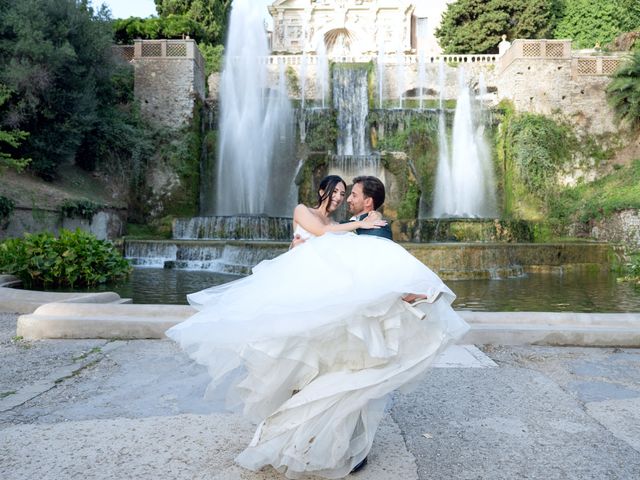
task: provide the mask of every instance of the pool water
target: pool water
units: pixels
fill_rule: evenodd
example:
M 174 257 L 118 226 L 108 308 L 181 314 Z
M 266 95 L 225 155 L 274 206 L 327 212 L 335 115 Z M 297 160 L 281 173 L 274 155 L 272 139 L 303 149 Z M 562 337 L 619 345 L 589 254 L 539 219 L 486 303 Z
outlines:
M 453 307 L 462 310 L 489 311 L 564 311 L 587 312 L 640 312 L 640 286 L 617 282 L 615 275 L 610 273 L 572 272 L 563 274 L 551 273 L 527 274 L 516 278 L 448 281 L 448 286 L 458 295 Z M 152 268 L 136 268 L 127 282 L 120 285 L 101 287 L 100 290 L 116 291 L 123 297 L 132 298 L 134 303 L 186 304 L 186 294 L 231 281 L 241 277 L 206 271 L 193 271 Z

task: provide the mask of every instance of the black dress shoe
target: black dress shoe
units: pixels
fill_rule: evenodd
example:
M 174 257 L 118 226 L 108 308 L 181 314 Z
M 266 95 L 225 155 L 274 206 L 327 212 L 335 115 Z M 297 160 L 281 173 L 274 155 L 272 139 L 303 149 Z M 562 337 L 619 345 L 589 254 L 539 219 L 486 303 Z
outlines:
M 350 474 L 356 473 L 365 467 L 368 461 L 368 457 L 365 457 L 363 460 L 356 465 L 354 467 L 351 471 Z

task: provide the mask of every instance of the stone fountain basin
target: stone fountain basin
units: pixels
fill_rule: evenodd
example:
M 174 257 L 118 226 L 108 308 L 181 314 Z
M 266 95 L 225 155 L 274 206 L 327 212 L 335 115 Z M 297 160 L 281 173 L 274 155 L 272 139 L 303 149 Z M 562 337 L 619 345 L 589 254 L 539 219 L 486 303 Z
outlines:
M 471 330 L 457 343 L 466 344 L 540 345 L 556 345 L 630 347 L 640 347 L 640 313 L 613 314 L 558 312 L 485 312 L 459 311 L 460 315 L 470 324 Z M 167 305 L 101 304 L 66 303 L 50 303 L 42 305 L 31 314 L 19 316 L 16 334 L 28 340 L 45 339 L 84 339 L 93 338 L 116 339 L 162 339 L 167 329 L 193 315 L 197 311 L 189 306 Z

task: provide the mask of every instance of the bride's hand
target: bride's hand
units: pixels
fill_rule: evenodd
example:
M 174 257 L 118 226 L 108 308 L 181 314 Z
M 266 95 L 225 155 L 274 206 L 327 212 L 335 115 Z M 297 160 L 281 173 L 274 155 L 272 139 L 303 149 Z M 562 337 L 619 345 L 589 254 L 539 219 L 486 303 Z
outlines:
M 380 213 L 380 212 L 373 210 L 368 213 L 368 218 L 372 218 L 375 220 L 382 220 L 382 216 Z
M 370 212 L 368 216 L 364 219 L 360 221 L 360 228 L 367 229 L 374 229 L 383 227 L 387 225 L 387 222 L 384 220 L 382 220 L 380 214 L 377 212 Z

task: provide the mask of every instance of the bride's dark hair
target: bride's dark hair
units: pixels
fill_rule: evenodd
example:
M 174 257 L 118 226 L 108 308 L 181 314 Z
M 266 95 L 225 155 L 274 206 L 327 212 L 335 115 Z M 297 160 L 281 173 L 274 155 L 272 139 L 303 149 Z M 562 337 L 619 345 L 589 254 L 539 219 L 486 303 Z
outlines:
M 334 175 L 329 175 L 322 179 L 318 188 L 317 197 L 317 204 L 314 208 L 319 208 L 325 200 L 331 196 L 334 190 L 339 183 L 342 183 L 346 189 L 347 188 L 346 183 L 340 176 Z M 324 192 L 321 195 L 320 191 Z M 328 203 L 326 207 L 328 209 Z

